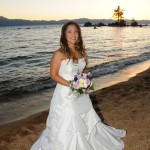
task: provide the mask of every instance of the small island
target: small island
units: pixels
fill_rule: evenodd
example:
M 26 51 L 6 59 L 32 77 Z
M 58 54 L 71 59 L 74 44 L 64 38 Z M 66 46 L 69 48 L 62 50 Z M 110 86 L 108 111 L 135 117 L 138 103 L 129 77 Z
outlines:
M 148 26 L 146 25 L 137 24 L 139 23 L 133 18 L 130 23 L 131 24 L 127 24 L 125 19 L 123 15 L 124 15 L 124 10 L 119 7 L 121 6 L 118 6 L 117 9 L 114 10 L 112 18 L 113 17 L 115 19 L 117 19 L 117 21 L 112 23 L 105 24 L 101 22 L 97 24 L 93 24 L 90 22 L 88 22 L 84 23 L 83 27 L 94 27 L 94 29 L 97 29 L 97 27 L 105 26 L 118 27 L 124 27 L 128 26 L 137 27 Z

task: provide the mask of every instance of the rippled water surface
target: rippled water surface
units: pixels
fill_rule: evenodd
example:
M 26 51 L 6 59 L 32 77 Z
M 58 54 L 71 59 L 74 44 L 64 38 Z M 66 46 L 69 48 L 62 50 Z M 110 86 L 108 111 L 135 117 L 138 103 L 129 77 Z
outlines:
M 53 87 L 55 85 L 53 81 L 49 78 L 49 63 L 54 51 L 59 48 L 59 41 L 60 37 L 61 25 L 47 25 L 43 26 L 4 27 L 0 27 L 0 96 L 5 95 L 11 93 L 33 92 L 35 91 Z M 106 74 L 113 73 L 129 65 L 144 61 L 150 59 L 150 27 L 125 27 L 121 28 L 115 27 L 101 27 L 94 29 L 91 27 L 81 27 L 84 43 L 86 47 L 89 58 L 89 66 L 91 69 L 93 76 L 101 76 Z

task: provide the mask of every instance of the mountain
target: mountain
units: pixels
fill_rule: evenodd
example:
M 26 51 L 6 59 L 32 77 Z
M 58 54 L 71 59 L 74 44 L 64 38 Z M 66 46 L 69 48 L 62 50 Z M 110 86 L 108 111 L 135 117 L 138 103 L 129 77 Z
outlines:
M 97 24 L 101 22 L 105 24 L 111 23 L 115 22 L 115 20 L 109 19 L 94 19 L 82 18 L 70 20 L 66 19 L 60 20 L 59 21 L 53 20 L 48 21 L 42 20 L 31 20 L 15 19 L 9 19 L 2 16 L 0 16 L 0 26 L 17 26 L 32 25 L 44 25 L 59 24 L 63 24 L 69 21 L 74 21 L 78 23 L 79 24 L 84 24 L 86 22 L 91 22 L 93 24 Z M 138 24 L 150 24 L 150 20 L 137 20 Z M 128 23 L 132 22 L 130 20 L 126 20 L 127 24 Z

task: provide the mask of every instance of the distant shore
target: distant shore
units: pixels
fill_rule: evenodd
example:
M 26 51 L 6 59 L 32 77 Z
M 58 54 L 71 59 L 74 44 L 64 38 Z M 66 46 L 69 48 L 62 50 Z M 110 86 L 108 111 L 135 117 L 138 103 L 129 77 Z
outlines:
M 94 107 L 97 112 L 101 117 L 103 121 L 109 125 L 126 130 L 128 135 L 122 140 L 125 142 L 125 150 L 148 150 L 150 147 L 150 136 L 149 132 L 150 112 L 150 72 L 150 68 L 142 73 L 140 73 L 136 76 L 131 78 L 127 81 L 116 84 L 96 91 L 90 94 Z M 0 127 L 0 149 L 5 150 L 29 150 L 31 146 L 37 139 L 45 128 L 45 124 L 48 114 L 48 110 L 36 114 L 29 117 Z
M 17 19 L 11 19 L 1 16 L 0 17 L 0 26 L 23 26 L 38 25 L 55 25 L 64 24 L 69 21 L 74 21 L 78 23 L 79 24 L 84 24 L 86 22 L 92 22 L 93 24 L 97 24 L 101 22 L 105 23 L 103 24 L 108 24 L 116 21 L 112 19 L 92 19 L 86 18 L 70 19 L 54 20 L 33 20 Z M 139 24 L 150 24 L 150 20 L 137 20 Z M 126 22 L 130 22 L 132 20 L 126 19 Z

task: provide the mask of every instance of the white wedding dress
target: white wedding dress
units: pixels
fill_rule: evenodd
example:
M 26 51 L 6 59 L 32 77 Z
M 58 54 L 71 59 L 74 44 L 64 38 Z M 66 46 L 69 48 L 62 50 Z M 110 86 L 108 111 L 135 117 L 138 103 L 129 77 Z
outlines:
M 118 129 L 108 126 L 101 122 L 101 120 L 93 108 L 91 101 L 88 94 L 84 94 L 80 96 L 77 96 L 71 93 L 69 87 L 67 87 L 57 83 L 51 102 L 50 109 L 46 124 L 46 128 L 38 139 L 33 145 L 30 150 L 122 150 L 124 147 L 124 143 L 120 138 L 126 136 L 126 131 Z M 73 79 L 74 75 L 83 70 L 85 66 L 84 57 L 78 60 L 78 64 L 74 64 L 72 60 L 62 60 L 60 68 L 59 73 L 64 79 L 69 80 Z

